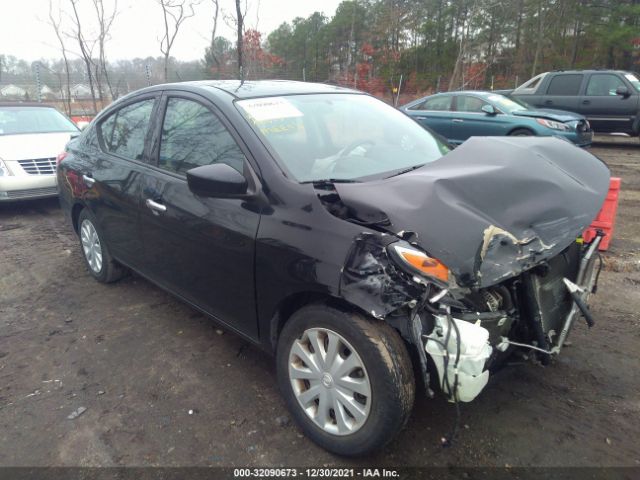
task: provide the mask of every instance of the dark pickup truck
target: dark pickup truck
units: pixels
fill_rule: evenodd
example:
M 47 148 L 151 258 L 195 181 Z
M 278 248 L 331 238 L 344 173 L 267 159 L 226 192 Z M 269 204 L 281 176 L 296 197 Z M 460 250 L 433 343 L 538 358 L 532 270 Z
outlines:
M 524 101 L 534 107 L 566 110 L 582 114 L 587 118 L 596 133 L 619 133 L 638 137 L 640 130 L 640 80 L 638 75 L 630 72 L 614 70 L 573 70 L 571 71 L 556 71 L 543 73 L 529 80 L 514 90 L 499 92 Z

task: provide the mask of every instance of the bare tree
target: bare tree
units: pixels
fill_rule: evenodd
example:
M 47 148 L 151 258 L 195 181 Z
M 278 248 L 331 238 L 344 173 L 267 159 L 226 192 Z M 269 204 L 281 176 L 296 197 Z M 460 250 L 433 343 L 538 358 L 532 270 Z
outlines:
M 241 79 L 243 78 L 243 24 L 244 16 L 241 10 L 241 0 L 235 0 L 236 10 L 237 39 L 237 47 L 238 69 L 239 74 Z
M 533 63 L 531 77 L 535 76 L 537 69 L 542 49 L 544 28 L 544 19 L 543 0 L 538 1 L 537 20 L 537 27 L 536 42 L 536 46 Z
M 216 35 L 217 31 L 217 27 L 219 15 L 219 0 L 211 0 L 214 7 L 213 23 L 211 36 L 210 49 L 211 58 L 212 58 L 218 68 L 220 67 L 220 62 L 216 55 L 215 48 Z
M 65 100 L 64 102 L 66 114 L 71 116 L 71 101 L 70 78 L 70 71 L 67 51 L 60 28 L 61 20 L 60 15 L 56 18 L 53 13 L 53 1 L 49 0 L 49 22 L 53 29 L 60 44 L 65 69 L 66 83 L 64 88 L 61 81 L 60 89 L 62 95 Z
M 158 4 L 162 7 L 164 22 L 164 35 L 160 43 L 160 50 L 164 57 L 164 82 L 168 81 L 168 69 L 170 53 L 180 28 L 184 21 L 195 15 L 194 7 L 199 3 L 199 0 L 156 0 Z
M 69 0 L 73 10 L 73 15 L 72 20 L 75 27 L 73 34 L 78 43 L 85 66 L 86 72 L 87 73 L 94 111 L 97 113 L 98 109 L 96 97 L 96 82 L 100 92 L 101 88 L 99 84 L 99 79 L 96 78 L 94 73 L 95 63 L 92 57 L 93 50 L 95 46 L 95 41 L 88 41 L 82 31 L 82 25 L 77 7 L 78 0 Z
M 117 98 L 117 94 L 112 87 L 108 72 L 105 49 L 105 44 L 109 37 L 109 33 L 118 12 L 118 1 L 114 0 L 114 4 L 113 9 L 110 14 L 106 14 L 103 0 L 92 0 L 97 17 L 99 30 L 97 39 L 98 53 L 98 61 L 95 67 L 95 77 L 99 79 L 103 77 L 108 87 L 111 98 L 115 100 Z

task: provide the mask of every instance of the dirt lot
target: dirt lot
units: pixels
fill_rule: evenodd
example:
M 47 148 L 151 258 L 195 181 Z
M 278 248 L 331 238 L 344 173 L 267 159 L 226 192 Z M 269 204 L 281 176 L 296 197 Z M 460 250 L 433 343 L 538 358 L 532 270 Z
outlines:
M 77 240 L 64 220 L 55 200 L 0 206 L 0 465 L 38 466 L 53 465 L 180 465 L 269 466 L 340 465 L 587 466 L 640 465 L 640 375 L 640 144 L 633 142 L 602 143 L 592 149 L 624 180 L 616 233 L 593 305 L 597 325 L 590 332 L 581 320 L 571 334 L 572 345 L 549 368 L 527 363 L 504 369 L 474 403 L 462 405 L 461 432 L 455 445 L 443 449 L 440 440 L 452 427 L 454 407 L 444 401 L 419 398 L 408 428 L 383 452 L 367 459 L 347 460 L 332 455 L 313 445 L 289 419 L 276 387 L 274 367 L 270 358 L 234 335 L 222 332 L 209 320 L 136 275 L 107 287 L 92 280 L 83 265 Z M 66 417 L 81 406 L 87 410 L 72 421 Z

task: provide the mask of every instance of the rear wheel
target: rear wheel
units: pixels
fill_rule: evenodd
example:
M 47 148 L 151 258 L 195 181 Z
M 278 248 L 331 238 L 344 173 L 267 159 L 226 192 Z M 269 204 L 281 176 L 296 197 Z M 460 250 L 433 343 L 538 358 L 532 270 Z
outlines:
M 533 132 L 527 129 L 516 129 L 509 134 L 509 136 L 520 136 L 518 137 L 527 136 L 534 136 Z
M 296 312 L 284 327 L 279 339 L 277 353 L 278 382 L 288 407 L 308 437 L 326 449 L 335 453 L 348 456 L 361 455 L 380 448 L 390 441 L 406 423 L 412 408 L 415 394 L 415 386 L 412 367 L 406 347 L 397 332 L 383 322 L 367 318 L 354 312 L 348 313 L 323 305 L 311 305 Z
M 80 239 L 82 254 L 90 274 L 98 281 L 104 283 L 114 282 L 123 276 L 127 271 L 112 258 L 102 236 L 97 228 L 95 218 L 85 209 L 81 211 L 78 220 L 78 232 Z

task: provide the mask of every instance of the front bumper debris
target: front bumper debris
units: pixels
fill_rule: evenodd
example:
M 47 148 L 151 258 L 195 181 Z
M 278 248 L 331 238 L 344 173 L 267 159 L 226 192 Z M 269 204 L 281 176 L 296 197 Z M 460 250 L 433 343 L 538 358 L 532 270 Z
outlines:
M 529 326 L 539 326 L 540 335 L 534 335 L 529 342 L 515 341 L 505 336 L 490 337 L 491 328 L 480 313 L 476 314 L 477 318 L 457 312 L 452 312 L 448 306 L 440 304 L 437 313 L 433 315 L 433 328 L 428 335 L 422 335 L 424 349 L 435 364 L 441 388 L 450 401 L 468 402 L 474 399 L 487 384 L 493 359 L 512 347 L 531 349 L 544 354 L 540 359 L 545 365 L 551 356 L 559 354 L 577 316 L 582 313 L 590 328 L 594 322 L 587 306 L 588 296 L 595 291 L 597 279 L 596 261 L 598 257 L 597 250 L 603 235 L 599 235 L 586 247 L 571 274 L 571 280 L 564 275 L 568 271 L 560 269 L 555 265 L 548 266 L 546 277 L 550 283 L 537 284 L 526 275 L 534 276 L 539 274 L 526 272 L 522 275 L 523 291 L 527 288 L 540 288 L 544 290 L 561 289 L 561 297 L 566 306 L 562 311 L 564 316 L 556 316 L 555 320 L 541 310 L 550 297 L 543 299 L 540 291 L 536 292 L 522 302 L 533 302 L 533 311 L 529 320 Z M 444 295 L 436 295 L 431 298 L 431 304 L 438 304 Z
M 559 334 L 553 331 L 545 332 L 549 338 L 555 337 L 551 346 L 549 349 L 541 348 L 536 345 L 532 345 L 515 342 L 503 336 L 500 343 L 496 348 L 501 351 L 505 351 L 510 345 L 528 348 L 550 355 L 555 355 L 559 354 L 578 314 L 582 313 L 589 327 L 593 326 L 594 322 L 587 305 L 590 294 L 595 291 L 597 276 L 597 272 L 595 268 L 595 261 L 597 257 L 597 250 L 603 236 L 600 232 L 589 245 L 580 262 L 579 268 L 575 283 L 565 277 L 563 281 L 573 301 L 571 308 L 566 316 Z
M 459 401 L 468 402 L 474 399 L 487 384 L 489 376 L 489 371 L 485 369 L 486 363 L 492 353 L 492 347 L 488 344 L 489 334 L 488 330 L 476 324 L 453 318 L 449 315 L 435 315 L 435 327 L 430 335 L 426 336 L 426 342 L 425 349 L 435 363 L 442 391 L 453 401 Z

